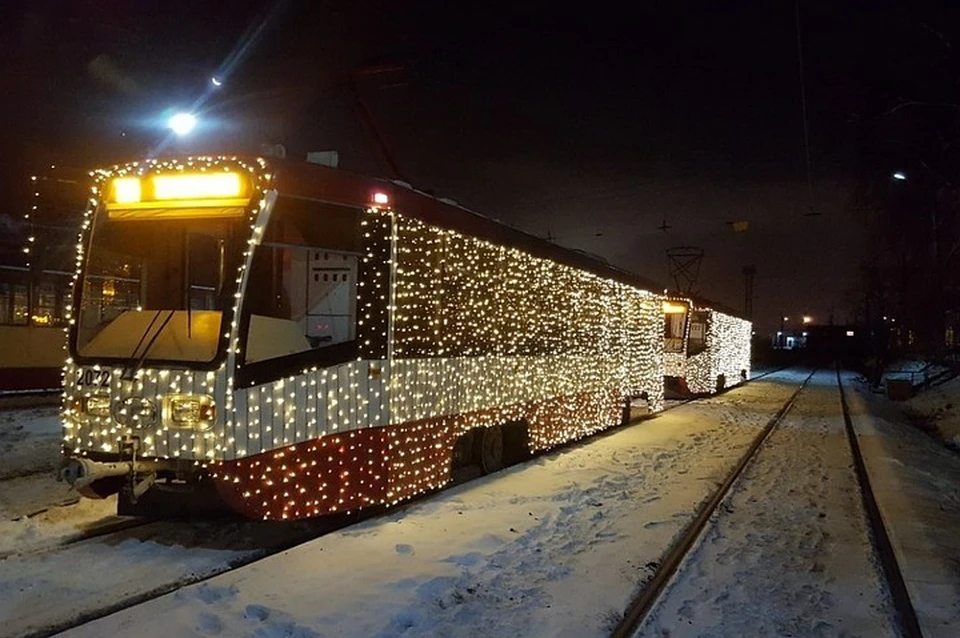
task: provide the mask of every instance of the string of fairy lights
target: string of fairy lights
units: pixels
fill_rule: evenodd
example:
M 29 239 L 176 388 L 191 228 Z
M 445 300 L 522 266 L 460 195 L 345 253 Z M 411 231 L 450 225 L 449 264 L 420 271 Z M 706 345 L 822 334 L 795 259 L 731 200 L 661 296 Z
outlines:
M 704 349 L 696 354 L 685 351 L 665 354 L 665 374 L 684 378 L 690 392 L 697 394 L 715 392 L 722 378 L 724 386 L 731 385 L 744 378 L 748 378 L 750 373 L 752 323 L 746 320 L 697 304 L 689 298 L 669 296 L 666 302 L 683 304 L 688 318 L 684 325 L 683 339 L 685 344 L 690 344 L 691 318 L 696 313 L 706 318 L 703 337 Z
M 24 219 L 30 230 L 26 239 L 26 243 L 21 251 L 26 255 L 26 267 L 30 269 L 33 249 L 35 241 L 35 234 L 33 230 L 33 218 L 36 214 L 39 208 L 41 194 L 39 188 L 37 175 L 31 175 L 30 179 L 32 188 L 32 200 L 29 211 L 24 214 Z
M 246 512 L 266 518 L 296 518 L 376 504 L 392 504 L 448 483 L 455 441 L 471 430 L 516 421 L 528 424 L 530 452 L 545 449 L 619 423 L 626 399 L 644 394 L 653 410 L 662 408 L 664 364 L 662 295 L 445 228 L 436 227 L 382 205 L 370 206 L 360 220 L 362 247 L 356 302 L 358 359 L 333 366 L 292 370 L 281 378 L 249 387 L 237 387 L 233 371 L 244 367 L 240 315 L 253 255 L 265 232 L 276 196 L 266 162 L 245 163 L 234 156 L 136 163 L 94 173 L 96 181 L 78 242 L 76 281 L 81 277 L 85 244 L 108 179 L 162 172 L 241 170 L 253 174 L 256 188 L 248 213 L 250 235 L 236 276 L 234 306 L 224 313 L 222 327 L 228 350 L 225 363 L 213 371 L 142 368 L 131 381 L 122 379 L 122 368 L 110 369 L 110 388 L 81 387 L 72 381 L 87 369 L 68 359 L 65 369 L 64 444 L 76 454 L 113 451 L 121 435 L 141 435 L 143 457 L 188 459 L 205 466 L 215 480 L 230 487 Z M 84 401 L 108 392 L 110 397 L 138 396 L 159 405 L 167 394 L 210 396 L 217 407 L 217 420 L 208 428 L 173 428 L 137 403 L 97 417 L 84 411 Z M 717 314 L 707 333 L 719 347 L 690 366 L 696 375 L 738 369 L 745 351 L 749 368 L 749 328 L 743 345 L 743 320 Z
M 163 458 L 180 457 L 200 461 L 221 458 L 235 438 L 228 433 L 230 422 L 224 419 L 227 428 L 216 428 L 199 431 L 174 428 L 156 418 L 157 414 L 140 413 L 132 406 L 120 406 L 95 415 L 83 409 L 84 403 L 106 389 L 112 398 L 131 396 L 143 397 L 152 403 L 155 412 L 160 396 L 186 394 L 210 396 L 229 413 L 232 401 L 226 370 L 233 363 L 230 359 L 216 371 L 208 372 L 146 368 L 141 368 L 131 380 L 123 379 L 123 368 L 95 365 L 90 368 L 96 373 L 109 372 L 110 384 L 108 388 L 77 384 L 76 380 L 85 370 L 68 357 L 64 369 L 64 398 L 62 413 L 64 446 L 78 454 L 90 451 L 113 452 L 120 436 L 140 434 L 144 455 Z M 266 207 L 266 188 L 272 179 L 263 160 L 248 163 L 236 157 L 221 156 L 136 162 L 91 172 L 91 194 L 78 238 L 74 286 L 81 281 L 86 246 L 94 219 L 107 195 L 106 188 L 109 181 L 116 178 L 194 171 L 241 171 L 251 174 L 257 196 L 247 214 L 251 229 L 251 236 L 236 278 L 237 285 L 243 280 L 243 272 L 252 254 L 260 228 L 257 223 Z M 234 338 L 232 352 L 236 351 L 238 326 L 236 310 L 240 300 L 238 292 L 232 311 L 222 319 L 230 319 L 229 329 L 222 335 L 226 339 Z M 67 306 L 67 331 L 76 324 L 75 309 Z

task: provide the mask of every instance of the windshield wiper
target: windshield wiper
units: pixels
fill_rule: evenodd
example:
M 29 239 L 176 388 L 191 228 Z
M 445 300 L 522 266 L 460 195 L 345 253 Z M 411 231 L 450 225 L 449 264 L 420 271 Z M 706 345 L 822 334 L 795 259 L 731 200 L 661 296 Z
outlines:
M 136 373 L 141 367 L 151 349 L 160 335 L 164 330 L 174 316 L 176 311 L 171 309 L 168 314 L 160 326 L 147 343 L 142 352 L 138 358 L 137 353 L 144 341 L 163 311 L 157 310 L 154 316 L 145 330 L 133 351 L 131 358 L 136 357 L 135 363 L 131 366 L 125 366 L 120 379 L 129 380 L 133 380 Z

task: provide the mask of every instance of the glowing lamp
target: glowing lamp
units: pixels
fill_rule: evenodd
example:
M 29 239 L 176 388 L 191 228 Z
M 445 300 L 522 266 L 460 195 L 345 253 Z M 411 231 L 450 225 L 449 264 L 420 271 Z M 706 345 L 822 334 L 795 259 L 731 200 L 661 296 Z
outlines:
M 177 136 L 184 136 L 189 134 L 194 128 L 197 122 L 197 118 L 192 114 L 180 112 L 173 115 L 168 122 L 168 126 Z
M 113 200 L 118 203 L 136 203 L 141 201 L 141 186 L 139 178 L 118 178 L 113 181 Z
M 380 205 L 385 205 L 389 204 L 389 197 L 386 193 L 380 192 L 376 192 L 373 196 L 373 203 Z
M 673 303 L 668 301 L 664 301 L 662 306 L 663 314 L 681 314 L 687 312 L 687 307 L 682 304 Z
M 162 173 L 143 177 L 125 177 L 112 179 L 107 206 L 111 219 L 165 218 L 218 217 L 242 215 L 251 193 L 251 187 L 245 176 L 239 172 L 197 172 Z

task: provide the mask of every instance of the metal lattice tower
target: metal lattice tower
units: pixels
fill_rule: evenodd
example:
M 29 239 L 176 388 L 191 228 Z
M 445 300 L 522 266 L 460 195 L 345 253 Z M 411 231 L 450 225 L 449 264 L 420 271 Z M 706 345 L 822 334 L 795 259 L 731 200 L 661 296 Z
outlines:
M 676 291 L 686 294 L 694 293 L 704 253 L 704 249 L 693 246 L 678 246 L 667 249 L 667 254 L 669 261 L 669 273 L 674 282 Z

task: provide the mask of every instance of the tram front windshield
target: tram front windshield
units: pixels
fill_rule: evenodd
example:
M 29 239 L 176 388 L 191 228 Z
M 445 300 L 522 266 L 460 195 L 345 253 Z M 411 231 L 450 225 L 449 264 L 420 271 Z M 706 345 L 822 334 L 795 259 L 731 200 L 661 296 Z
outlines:
M 223 314 L 233 304 L 237 268 L 241 254 L 243 224 L 240 218 L 221 219 L 111 220 L 101 210 L 91 234 L 76 317 L 75 353 L 84 358 L 133 361 L 211 362 L 217 357 L 222 332 Z

